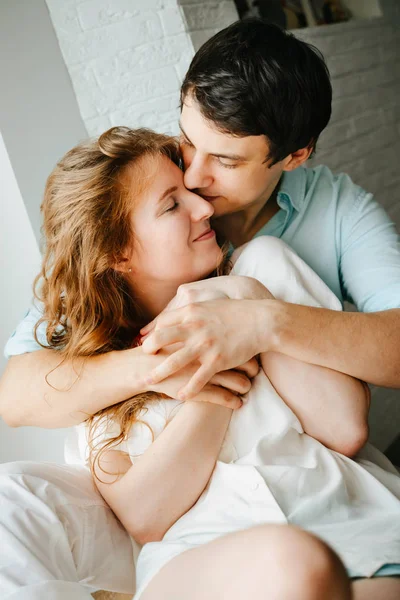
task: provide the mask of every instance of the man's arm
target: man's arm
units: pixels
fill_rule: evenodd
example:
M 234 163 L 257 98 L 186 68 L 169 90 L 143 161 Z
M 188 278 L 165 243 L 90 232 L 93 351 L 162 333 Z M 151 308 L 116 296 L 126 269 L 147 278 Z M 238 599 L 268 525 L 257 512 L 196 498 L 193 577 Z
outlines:
M 400 309 L 396 309 L 374 313 L 350 313 L 292 304 L 273 299 L 259 300 L 218 300 L 195 303 L 163 315 L 158 320 L 158 330 L 153 330 L 142 346 L 147 353 L 154 353 L 174 342 L 184 342 L 184 349 L 179 352 L 179 359 L 173 354 L 151 373 L 151 380 L 156 383 L 186 364 L 188 360 L 198 360 L 201 365 L 178 398 L 189 398 L 200 390 L 216 370 L 233 368 L 236 362 L 244 362 L 251 356 L 270 351 L 278 352 L 305 362 L 318 365 L 347 374 L 373 384 L 389 387 L 400 387 Z
M 266 301 L 260 311 L 264 316 L 264 323 L 273 329 L 274 349 L 287 355 L 309 363 L 323 366 L 338 371 L 379 386 L 400 388 L 400 309 L 395 309 L 372 313 L 338 312 L 320 308 L 315 308 L 273 301 Z M 264 331 L 264 339 L 259 342 L 266 347 L 272 346 L 269 333 Z
M 0 414 L 9 426 L 34 426 L 48 428 L 59 428 L 77 425 L 98 411 L 144 391 L 162 393 L 174 399 L 180 388 L 188 382 L 197 368 L 196 364 L 189 365 L 172 376 L 155 385 L 143 384 L 146 375 L 169 356 L 169 351 L 161 352 L 156 356 L 147 356 L 140 347 L 128 350 L 107 353 L 94 357 L 63 362 L 57 350 L 40 350 L 12 357 L 0 382 Z M 237 370 L 218 373 L 209 380 L 212 385 L 233 390 L 238 394 L 245 394 L 250 387 L 250 379 L 256 375 L 259 367 L 255 359 L 239 366 Z M 209 402 L 215 401 L 231 408 L 238 408 L 240 401 L 238 396 L 226 395 L 223 390 L 213 395 L 208 394 Z

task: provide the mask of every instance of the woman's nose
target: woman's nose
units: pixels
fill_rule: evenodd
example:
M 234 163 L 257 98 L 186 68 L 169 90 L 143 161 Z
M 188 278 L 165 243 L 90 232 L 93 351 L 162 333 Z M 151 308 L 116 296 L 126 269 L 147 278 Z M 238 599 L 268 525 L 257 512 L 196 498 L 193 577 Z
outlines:
M 210 219 L 214 212 L 214 208 L 210 202 L 204 199 L 200 196 L 196 194 L 191 193 L 191 217 L 194 222 L 198 222 L 203 220 Z

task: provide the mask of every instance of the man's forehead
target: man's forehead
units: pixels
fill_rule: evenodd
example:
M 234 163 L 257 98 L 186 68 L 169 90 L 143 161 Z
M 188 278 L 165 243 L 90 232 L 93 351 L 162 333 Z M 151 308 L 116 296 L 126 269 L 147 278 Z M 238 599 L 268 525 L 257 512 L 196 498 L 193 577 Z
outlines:
M 254 136 L 246 136 L 240 137 L 229 133 L 223 132 L 211 121 L 206 119 L 202 114 L 198 105 L 192 97 L 187 96 L 183 102 L 181 116 L 179 124 L 182 132 L 189 142 L 198 149 L 206 153 L 214 155 L 235 155 L 250 160 L 261 155 L 265 156 L 269 151 L 267 140 L 264 135 Z

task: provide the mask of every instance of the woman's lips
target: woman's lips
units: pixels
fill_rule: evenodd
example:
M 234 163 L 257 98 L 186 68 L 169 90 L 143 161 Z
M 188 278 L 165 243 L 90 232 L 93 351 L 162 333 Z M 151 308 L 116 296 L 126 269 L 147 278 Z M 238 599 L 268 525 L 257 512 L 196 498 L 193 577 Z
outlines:
M 213 229 L 209 229 L 200 236 L 193 241 L 196 241 L 194 242 L 207 240 L 212 238 L 215 237 L 215 233 Z

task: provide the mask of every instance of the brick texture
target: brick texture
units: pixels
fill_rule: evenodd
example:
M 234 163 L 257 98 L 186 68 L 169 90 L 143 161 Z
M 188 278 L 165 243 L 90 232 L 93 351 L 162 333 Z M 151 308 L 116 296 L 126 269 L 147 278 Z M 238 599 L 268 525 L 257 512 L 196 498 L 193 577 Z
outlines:
M 47 0 L 47 4 L 64 59 L 69 72 L 82 116 L 89 135 L 96 135 L 113 125 L 146 126 L 163 132 L 176 133 L 179 114 L 179 91 L 181 79 L 186 71 L 194 51 L 182 9 L 176 0 L 65 0 Z

